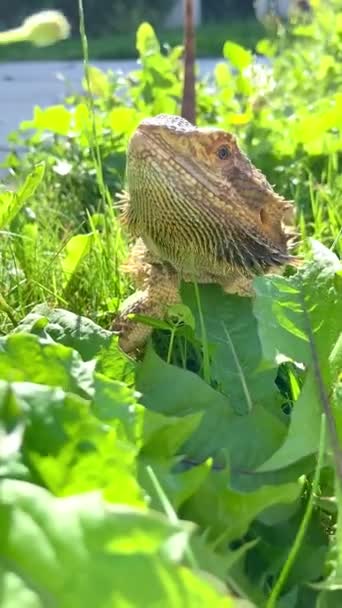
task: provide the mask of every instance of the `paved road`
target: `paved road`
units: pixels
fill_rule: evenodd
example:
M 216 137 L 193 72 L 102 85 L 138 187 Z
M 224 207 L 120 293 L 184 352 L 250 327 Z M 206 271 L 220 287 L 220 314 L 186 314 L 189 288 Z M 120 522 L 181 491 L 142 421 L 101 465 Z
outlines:
M 16 62 L 0 63 L 0 161 L 4 156 L 7 149 L 6 137 L 23 120 L 31 119 L 33 107 L 37 105 L 44 107 L 62 102 L 65 95 L 80 88 L 83 70 L 82 62 L 78 61 L 66 62 Z M 137 63 L 132 60 L 123 60 L 121 61 L 101 61 L 91 63 L 105 70 L 109 70 L 127 72 L 137 68 Z M 210 72 L 218 60 L 215 59 L 205 59 L 200 61 L 200 72 L 205 73 Z

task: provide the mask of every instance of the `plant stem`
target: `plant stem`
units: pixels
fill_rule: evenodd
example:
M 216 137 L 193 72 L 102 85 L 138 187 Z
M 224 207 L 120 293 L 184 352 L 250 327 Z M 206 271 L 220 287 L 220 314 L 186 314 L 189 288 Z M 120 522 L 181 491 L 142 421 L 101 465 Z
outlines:
M 201 334 L 203 349 L 203 376 L 205 381 L 210 385 L 210 380 L 211 376 L 210 371 L 210 361 L 209 357 L 207 336 L 205 323 L 201 305 L 200 297 L 198 285 L 194 280 L 194 286 L 196 299 L 198 310 L 201 329 Z
M 288 577 L 289 573 L 293 566 L 301 546 L 308 527 L 309 522 L 312 514 L 314 502 L 314 496 L 317 492 L 320 476 L 320 470 L 322 466 L 325 448 L 326 422 L 326 417 L 323 413 L 321 417 L 320 434 L 318 454 L 314 477 L 310 494 L 304 515 L 287 559 L 273 588 L 266 604 L 266 608 L 275 608 L 277 600 Z
M 160 483 L 151 466 L 148 465 L 146 468 L 147 473 L 150 478 L 162 507 L 163 507 L 165 513 L 169 520 L 173 524 L 179 524 L 179 519 L 176 512 L 164 491 Z M 198 565 L 195 556 L 192 551 L 190 544 L 185 550 L 186 555 L 190 566 L 194 569 L 198 569 Z
M 172 353 L 173 349 L 174 341 L 176 332 L 176 328 L 173 328 L 171 332 L 168 350 L 167 359 L 167 363 L 170 364 L 171 362 Z

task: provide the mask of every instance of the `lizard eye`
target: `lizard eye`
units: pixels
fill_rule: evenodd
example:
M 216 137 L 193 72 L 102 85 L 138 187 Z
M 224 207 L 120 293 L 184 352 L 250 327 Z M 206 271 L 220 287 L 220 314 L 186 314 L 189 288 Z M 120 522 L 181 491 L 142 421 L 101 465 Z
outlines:
M 231 153 L 228 147 L 229 146 L 223 145 L 219 147 L 217 151 L 217 155 L 220 160 L 224 160 L 228 158 L 229 157 Z

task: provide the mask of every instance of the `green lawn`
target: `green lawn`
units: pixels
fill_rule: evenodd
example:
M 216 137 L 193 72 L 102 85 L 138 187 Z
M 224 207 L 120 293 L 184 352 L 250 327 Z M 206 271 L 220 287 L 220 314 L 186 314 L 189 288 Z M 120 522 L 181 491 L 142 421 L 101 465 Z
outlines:
M 250 48 L 254 47 L 256 43 L 264 34 L 263 26 L 253 18 L 238 20 L 221 24 L 210 24 L 200 27 L 197 32 L 197 53 L 199 57 L 217 56 L 221 54 L 224 42 L 229 39 Z M 82 52 L 79 38 L 76 34 L 73 38 L 47 48 L 37 48 L 27 43 L 16 44 L 0 47 L 0 60 L 74 60 L 82 58 Z M 100 59 L 112 59 L 133 58 L 137 57 L 135 46 L 135 32 L 126 33 L 116 33 L 98 38 L 89 38 L 90 54 L 93 60 Z M 157 30 L 162 43 L 173 46 L 182 43 L 183 34 L 181 29 L 173 29 L 171 30 Z

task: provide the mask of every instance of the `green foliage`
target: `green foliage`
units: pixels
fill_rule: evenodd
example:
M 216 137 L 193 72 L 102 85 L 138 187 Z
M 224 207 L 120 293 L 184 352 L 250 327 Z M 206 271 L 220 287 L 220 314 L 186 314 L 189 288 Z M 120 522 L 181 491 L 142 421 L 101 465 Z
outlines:
M 101 0 L 100 4 L 92 2 L 94 0 L 84 0 L 84 7 L 87 17 L 91 34 L 98 35 L 109 32 L 124 32 L 136 27 L 144 18 L 151 20 L 156 24 L 160 22 L 162 17 L 165 17 L 165 6 L 163 0 L 131 0 L 128 6 L 123 0 Z M 3 21 L 8 27 L 17 25 L 16 20 L 18 15 L 27 16 L 39 10 L 55 8 L 62 11 L 70 21 L 73 30 L 77 31 L 79 24 L 78 3 L 67 0 L 14 0 L 13 4 L 4 9 L 1 16 Z M 168 2 L 171 11 L 173 0 Z
M 199 124 L 217 124 L 237 133 L 244 148 L 282 192 L 296 199 L 303 264 L 295 271 L 256 279 L 254 299 L 227 296 L 218 286 L 181 286 L 183 304 L 173 307 L 165 321 L 141 320 L 157 330 L 142 359 L 134 363 L 119 351 L 116 336 L 109 330 L 111 318 L 131 287 L 119 267 L 128 249 L 110 198 L 123 187 L 126 142 L 140 120 L 150 114 L 179 112 L 182 72 L 180 47 L 163 51 L 150 24 L 141 24 L 136 39 L 142 65 L 126 78 L 90 67 L 83 95 L 68 98 L 65 104 L 35 111 L 12 137 L 13 150 L 6 163 L 13 168 L 12 181 L 0 190 L 0 331 L 0 583 L 0 604 L 6 607 L 132 606 L 313 607 L 339 608 L 341 603 L 342 363 L 342 269 L 339 261 L 341 220 L 340 137 L 339 97 L 341 8 L 339 0 L 318 7 L 315 21 L 292 24 L 291 29 L 261 42 L 258 48 L 273 57 L 271 65 L 256 65 L 250 52 L 227 40 L 222 63 L 217 65 L 213 80 L 197 82 Z M 18 142 L 28 146 L 28 153 L 20 160 L 15 153 Z
M 16 191 L 10 190 L 3 187 L 0 192 L 1 196 L 0 203 L 0 228 L 2 229 L 12 222 L 21 209 L 33 194 L 43 179 L 44 171 L 44 165 L 38 165 L 28 176 L 22 186 Z
M 156 586 L 159 600 L 177 603 L 173 584 L 182 589 L 189 606 L 201 600 L 226 605 L 219 592 L 224 582 L 257 605 L 265 603 L 271 583 L 284 562 L 305 510 L 309 480 L 315 470 L 322 412 L 320 381 L 328 395 L 337 394 L 340 383 L 342 321 L 335 308 L 342 305 L 341 267 L 334 255 L 322 247 L 313 247 L 313 258 L 294 277 L 257 279 L 253 309 L 247 300 L 240 319 L 233 313 L 237 300 L 210 286 L 200 288 L 201 306 L 206 325 L 212 387 L 194 372 L 164 362 L 150 347 L 143 361 L 129 370 L 112 334 L 73 313 L 41 307 L 30 314 L 13 334 L 2 339 L 0 346 L 0 392 L 2 439 L 0 470 L 4 513 L 3 534 L 14 541 L 1 542 L 2 559 L 17 566 L 4 569 L 4 587 L 9 595 L 20 588 L 23 595 L 33 591 L 24 582 L 30 577 L 43 607 L 51 596 L 63 606 L 91 601 L 101 572 L 101 592 L 96 601 L 115 606 L 120 595 L 136 607 L 150 601 L 150 586 Z M 333 563 L 340 564 L 338 556 L 328 569 L 326 561 L 331 552 L 331 531 L 337 515 L 324 504 L 333 494 L 334 459 L 340 457 L 327 445 L 314 515 L 308 520 L 297 558 L 285 585 L 297 596 L 303 592 L 303 584 L 330 575 L 328 582 L 333 589 Z M 281 411 L 284 397 L 274 381 L 279 362 L 292 359 L 306 370 L 303 389 L 291 392 L 293 411 L 290 419 Z M 188 343 L 201 344 L 197 305 L 189 287 L 182 294 L 193 315 L 182 316 L 195 327 L 188 326 Z M 140 596 L 131 596 L 123 573 L 127 568 L 142 577 Z M 243 408 L 246 394 L 217 383 L 224 373 L 234 385 L 244 384 L 251 408 Z M 326 414 L 339 436 L 341 432 L 340 411 L 332 402 Z M 244 331 L 249 332 L 251 352 L 259 352 L 250 369 Z M 25 538 L 33 538 L 37 554 L 25 553 Z M 60 562 L 45 562 L 56 545 Z M 174 355 L 177 362 L 177 342 L 184 343 L 181 326 L 176 336 Z M 71 565 L 61 578 L 53 572 L 67 562 Z M 208 569 L 207 584 L 198 578 L 198 568 Z M 319 603 L 329 591 L 316 589 L 314 601 Z M 166 570 L 171 578 L 167 589 L 159 582 Z M 182 519 L 196 523 L 191 537 Z M 68 514 L 60 528 L 55 510 Z M 315 559 L 299 567 L 304 555 L 315 554 Z M 221 309 L 225 331 L 217 332 Z M 125 383 L 132 382 L 135 370 L 137 393 Z M 104 568 L 94 567 L 101 554 Z M 235 358 L 231 353 L 232 343 L 238 344 Z M 83 551 L 81 578 L 78 556 Z M 156 517 L 155 509 L 169 516 Z M 112 568 L 121 575 L 111 578 Z M 118 504 L 113 512 L 107 503 Z
M 253 15 L 242 18 L 229 19 L 227 13 L 221 20 L 211 23 L 204 23 L 196 30 L 196 45 L 198 57 L 220 57 L 224 43 L 228 39 L 253 50 L 265 31 L 262 26 Z M 47 60 L 55 61 L 66 60 L 79 60 L 83 58 L 81 42 L 77 36 L 41 50 L 27 43 L 14 44 L 1 48 L 0 58 L 5 61 L 16 60 L 20 61 Z M 112 33 L 101 34 L 100 38 L 91 34 L 91 24 L 86 10 L 86 23 L 92 60 L 137 59 L 137 52 L 135 46 L 135 29 L 126 32 L 118 31 L 114 37 Z M 163 46 L 176 46 L 182 44 L 183 38 L 182 28 L 167 29 L 157 25 L 157 31 Z
M 76 498 L 55 498 L 47 491 L 26 482 L 6 480 L 2 484 L 2 504 L 0 508 L 2 559 L 10 563 L 1 573 L 2 605 L 8 607 L 20 598 L 21 607 L 57 605 L 65 607 L 120 606 L 168 605 L 176 608 L 183 602 L 190 607 L 213 605 L 228 608 L 232 605 L 228 598 L 224 599 L 206 582 L 180 565 L 181 560 L 188 542 L 187 526 L 180 524 L 175 525 L 156 515 L 127 507 L 111 506 L 105 503 L 100 494 L 84 494 Z M 27 540 L 30 539 L 31 549 L 27 552 Z M 30 578 L 30 588 L 26 583 Z M 132 573 L 135 581 L 132 586 Z

